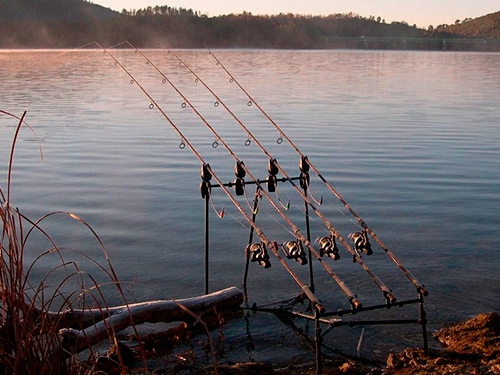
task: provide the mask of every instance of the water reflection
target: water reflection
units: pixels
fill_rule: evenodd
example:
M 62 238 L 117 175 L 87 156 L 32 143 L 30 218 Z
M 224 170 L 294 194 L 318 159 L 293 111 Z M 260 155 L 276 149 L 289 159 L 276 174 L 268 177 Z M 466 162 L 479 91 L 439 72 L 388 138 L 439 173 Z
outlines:
M 216 51 L 217 55 L 248 90 L 409 269 L 425 284 L 431 293 L 427 301 L 431 329 L 446 322 L 498 307 L 498 219 L 499 121 L 496 98 L 500 88 L 499 54 L 356 51 L 241 51 Z M 187 149 L 178 149 L 180 139 L 158 111 L 149 109 L 150 101 L 102 51 L 80 51 L 49 60 L 53 51 L 1 52 L 2 108 L 18 115 L 27 110 L 27 120 L 37 132 L 36 141 L 27 129 L 22 129 L 14 165 L 12 201 L 33 219 L 53 210 L 73 211 L 85 219 L 100 235 L 122 280 L 136 284 L 132 299 L 192 296 L 203 292 L 203 203 L 199 191 L 199 163 Z M 233 181 L 233 161 L 222 147 L 212 148 L 214 138 L 190 109 L 181 107 L 182 100 L 136 53 L 116 50 L 116 55 L 157 101 L 223 181 Z M 258 178 L 265 178 L 267 159 L 254 144 L 245 147 L 247 136 L 221 106 L 213 107 L 214 98 L 164 51 L 148 51 L 148 56 L 161 67 Z M 178 51 L 179 55 L 208 83 L 292 176 L 298 174 L 296 153 L 285 144 L 276 144 L 279 135 L 216 66 L 205 51 Z M 221 191 L 213 191 L 214 203 L 227 211 L 224 220 L 211 215 L 211 289 L 241 284 L 248 227 Z M 249 291 L 252 302 L 269 303 L 299 293 L 294 284 L 277 263 L 269 270 L 250 268 Z M 254 343 L 264 342 L 252 355 L 260 360 L 284 355 L 288 350 L 267 351 L 290 332 L 271 316 L 248 316 Z M 335 270 L 363 300 L 379 304 L 381 297 L 362 271 L 351 264 L 345 252 L 342 261 L 335 264 Z M 343 235 L 358 229 L 344 209 L 316 178 L 310 188 L 315 197 L 325 196 L 322 211 Z M 367 262 L 400 298 L 414 298 L 414 290 L 379 250 Z M 99 258 L 101 254 L 89 244 L 89 237 L 57 221 L 47 224 L 47 230 L 61 242 Z M 367 328 L 365 342 L 369 351 L 379 350 L 380 339 L 400 345 L 420 340 L 418 333 Z M 268 236 L 280 242 L 291 238 L 290 229 L 264 204 L 256 221 Z M 317 269 L 317 293 L 332 310 L 349 306 L 333 282 Z M 16 121 L 0 116 L 1 178 L 5 181 L 9 144 Z M 282 199 L 291 201 L 290 217 L 303 230 L 303 203 L 290 186 L 279 186 Z M 328 233 L 318 217 L 311 217 L 313 237 Z M 246 332 L 241 320 L 230 327 L 236 338 Z M 350 339 L 339 340 L 352 349 L 360 333 L 355 331 Z M 54 261 L 47 259 L 38 271 L 41 276 Z M 307 280 L 307 271 L 293 264 L 294 270 Z M 44 158 L 40 160 L 37 142 L 41 140 Z M 339 336 L 330 335 L 331 345 L 337 345 Z M 298 353 L 305 348 L 291 339 Z M 34 242 L 31 260 L 40 250 Z

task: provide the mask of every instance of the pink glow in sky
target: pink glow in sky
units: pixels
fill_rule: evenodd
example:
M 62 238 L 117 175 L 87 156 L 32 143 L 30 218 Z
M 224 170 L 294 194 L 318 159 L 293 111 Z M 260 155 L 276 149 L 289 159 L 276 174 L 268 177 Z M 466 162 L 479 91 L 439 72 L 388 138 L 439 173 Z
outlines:
M 436 26 L 440 24 L 453 24 L 457 19 L 474 18 L 500 11 L 500 2 L 496 0 L 255 0 L 249 1 L 235 0 L 93 0 L 94 3 L 119 11 L 123 9 L 139 9 L 159 5 L 167 5 L 172 7 L 192 9 L 208 16 L 214 16 L 233 13 L 238 14 L 246 11 L 256 15 L 263 14 L 270 14 L 288 13 L 308 15 L 325 15 L 337 13 L 346 13 L 353 12 L 365 17 L 371 16 L 380 17 L 388 23 L 395 21 L 405 21 L 409 24 L 425 28 L 430 25 Z

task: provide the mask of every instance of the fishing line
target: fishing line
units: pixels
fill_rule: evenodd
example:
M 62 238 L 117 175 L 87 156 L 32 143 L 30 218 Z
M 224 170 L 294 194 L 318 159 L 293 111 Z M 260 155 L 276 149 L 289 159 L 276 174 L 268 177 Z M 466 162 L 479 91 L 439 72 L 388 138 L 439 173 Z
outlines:
M 220 219 L 222 219 L 224 216 L 225 211 L 224 206 L 220 212 L 217 210 L 211 194 L 210 193 L 210 198 L 209 198 L 214 212 L 215 212 Z
M 269 159 L 269 164 L 268 169 L 271 174 L 276 175 L 276 173 L 271 173 L 271 169 L 277 169 L 290 183 L 302 198 L 312 209 L 316 214 L 324 223 L 331 235 L 338 239 L 339 241 L 351 255 L 354 261 L 362 267 L 372 280 L 383 293 L 386 298 L 392 302 L 395 301 L 395 297 L 393 296 L 391 291 L 368 267 L 362 260 L 361 256 L 356 250 L 351 248 L 349 244 L 332 225 L 328 221 L 302 191 L 293 181 L 275 159 L 269 153 L 243 123 L 239 119 L 203 80 L 190 68 L 183 61 L 180 57 L 160 43 L 160 45 L 167 49 L 173 56 L 195 76 L 198 81 L 204 85 L 204 86 L 228 112 L 254 142 Z M 239 83 L 227 70 L 212 52 L 209 50 L 210 53 L 221 67 L 222 67 L 236 84 L 243 90 Z M 280 215 L 284 215 L 282 211 L 272 202 Z M 318 260 L 322 258 L 315 255 L 319 255 L 312 249 L 312 253 Z M 249 95 L 249 106 L 252 102 L 259 106 Z M 227 150 L 232 154 L 232 151 L 223 143 Z M 301 239 L 304 244 L 310 245 L 308 241 L 306 242 Z M 217 133 L 208 125 L 211 131 Z
M 211 94 L 215 98 L 217 103 L 221 104 L 228 113 L 241 125 L 243 125 L 239 119 L 229 108 L 225 103 L 198 75 L 195 71 L 190 68 L 180 57 L 167 47 L 163 43 L 159 42 L 159 45 L 168 51 L 168 53 L 176 58 L 180 66 L 184 66 L 195 78 L 195 83 L 201 83 Z M 249 146 L 251 143 L 251 139 L 252 139 L 251 135 L 247 132 L 247 138 L 244 145 Z
M 254 104 L 264 116 L 275 128 L 279 133 L 279 137 L 277 143 L 281 144 L 283 137 L 302 159 L 306 159 L 309 165 L 317 175 L 325 184 L 330 192 L 337 198 L 358 222 L 361 227 L 371 236 L 409 280 L 417 289 L 418 293 L 422 295 L 429 295 L 425 288 L 416 278 L 411 272 L 404 267 L 390 250 L 383 243 L 374 232 L 373 230 L 369 228 L 359 215 L 357 215 L 347 202 L 342 197 L 321 174 L 319 171 L 307 158 L 277 124 L 263 109 L 258 103 L 245 89 L 228 70 L 209 48 L 206 47 L 210 54 L 216 62 L 216 65 L 222 68 L 230 78 L 230 82 L 236 84 L 244 94 L 248 97 L 250 105 Z
M 126 43 L 127 42 L 124 41 L 120 42 L 114 45 L 107 47 L 108 51 L 110 49 L 113 49 L 122 45 Z
M 357 351 L 357 355 L 360 359 L 360 354 L 361 348 L 363 341 L 363 339 L 365 328 L 362 328 L 361 332 L 357 345 L 356 349 Z
M 54 58 L 60 57 L 78 50 L 88 47 L 88 46 L 96 44 L 96 43 L 97 42 L 93 41 L 91 42 L 90 42 L 81 46 L 63 52 L 46 58 L 47 59 L 43 59 L 40 61 L 47 61 Z
M 133 48 L 135 52 L 140 54 L 146 61 L 146 65 L 151 65 L 162 77 L 162 83 L 167 83 L 180 95 L 183 100 L 180 107 L 185 108 L 189 105 L 189 106 L 202 121 L 207 125 L 208 124 L 201 114 L 197 110 L 187 98 L 177 87 L 144 53 L 138 49 L 131 43 L 127 40 L 114 46 L 118 46 L 125 43 L 126 44 Z M 219 219 L 224 217 L 224 208 L 219 212 L 216 208 L 211 194 L 210 199 L 214 212 L 218 215 Z M 220 141 L 220 137 L 215 133 L 215 138 L 212 144 L 212 148 L 217 148 Z M 245 191 L 245 199 L 249 208 L 253 211 L 251 206 L 249 202 Z M 152 109 L 153 104 L 150 104 L 150 108 Z
M 280 166 L 276 160 L 271 157 L 271 156 L 236 115 L 232 112 L 222 99 L 200 78 L 198 74 L 191 69 L 179 56 L 165 46 L 160 42 L 159 44 L 177 59 L 179 63 L 191 72 L 196 77 L 195 82 L 200 82 L 226 110 L 243 129 L 247 134 L 247 141 L 251 138 L 258 146 L 270 159 L 274 161 L 274 164 L 283 175 L 292 185 L 303 199 L 305 201 L 311 206 L 316 213 L 319 213 L 315 207 L 303 193 L 289 177 L 286 173 Z M 276 191 L 277 199 L 284 209 L 289 209 L 289 203 L 285 206 L 281 201 L 277 192 Z M 334 229 L 332 225 L 323 217 L 326 227 Z M 352 256 L 354 252 L 349 250 L 349 246 L 346 242 L 345 246 Z M 322 200 L 318 202 L 313 196 L 312 198 L 317 204 L 322 204 Z M 247 104 L 251 107 L 253 100 L 251 99 Z M 239 84 L 231 75 L 232 82 Z M 224 66 L 217 60 L 221 67 L 226 70 Z M 339 236 L 338 232 L 334 230 L 336 237 Z M 280 143 L 282 142 L 281 136 L 277 142 Z M 321 218 L 321 214 L 317 216 Z
M 125 42 L 141 54 L 150 64 L 175 90 L 179 94 L 216 138 L 245 172 L 257 185 L 262 191 L 262 193 L 280 216 L 284 219 L 291 228 L 296 238 L 300 240 L 311 252 L 321 264 L 327 273 L 336 281 L 338 285 L 348 298 L 353 306 L 361 306 L 352 292 L 334 273 L 312 246 L 308 240 L 304 237 L 297 227 L 283 212 L 276 204 L 269 195 L 263 188 L 258 180 L 254 177 L 246 166 L 238 158 L 232 150 L 209 123 L 193 105 L 168 78 L 151 60 L 129 42 Z M 383 285 L 381 281 L 373 275 L 377 280 L 374 279 L 379 287 L 383 287 L 384 296 L 391 295 L 389 289 Z M 275 250 L 275 256 L 279 256 L 277 246 L 273 244 L 271 249 Z M 133 79 L 132 75 L 125 69 L 122 64 L 119 64 L 129 75 Z M 156 104 L 151 96 L 145 92 L 146 95 Z M 247 133 L 256 141 L 255 137 L 249 132 Z M 244 216 L 251 221 L 246 214 Z M 237 203 L 231 195 L 232 200 Z M 252 222 L 252 226 L 256 225 Z M 348 247 L 349 245 L 345 242 Z
M 328 230 L 325 226 L 323 222 L 317 218 L 313 216 L 309 215 L 309 222 L 314 224 L 314 225 L 318 230 L 322 231 L 326 229 L 327 230 Z M 307 213 L 304 207 L 301 207 L 301 205 L 291 205 L 291 210 L 296 210 L 302 214 L 304 217 Z
M 256 209 L 254 210 L 252 205 L 249 200 L 246 191 L 246 189 L 244 189 L 244 198 L 252 214 L 257 214 L 258 212 L 258 207 L 254 208 Z
M 227 211 L 227 214 L 233 218 L 236 222 L 240 224 L 243 228 L 248 229 L 248 227 L 240 220 L 229 211 Z
M 277 199 L 280 204 L 285 210 L 289 210 L 290 208 L 290 199 L 288 199 L 287 203 L 285 206 L 282 202 L 279 196 L 278 189 L 276 185 L 276 187 L 275 194 Z
M 203 168 L 210 174 L 242 215 L 252 227 L 257 235 L 260 239 L 274 255 L 285 269 L 317 311 L 324 313 L 325 309 L 320 301 L 316 297 L 307 285 L 305 285 L 291 269 L 283 258 L 280 256 L 276 242 L 272 242 L 266 237 L 262 231 L 245 212 L 241 206 L 236 200 L 209 166 L 194 147 L 187 139 L 171 119 L 152 97 L 134 77 L 109 51 L 96 42 L 101 49 L 114 60 L 117 65 L 128 75 L 141 90 L 144 94 L 156 107 L 165 119 L 171 126 L 202 165 Z M 339 285 L 348 295 L 350 302 L 359 305 L 355 297 L 346 286 L 342 288 L 343 282 L 339 280 Z
M 142 55 L 149 63 L 174 89 L 190 107 L 205 125 L 220 142 L 228 152 L 242 167 L 252 180 L 260 186 L 259 182 L 237 157 L 231 149 L 202 115 L 172 82 L 146 55 L 136 48 L 129 42 L 125 42 Z M 274 208 L 285 220 L 292 229 L 296 238 L 306 245 L 312 253 L 322 265 L 323 267 L 345 292 L 348 296 L 350 301 L 354 301 L 355 299 L 352 293 L 345 285 L 322 260 L 321 257 L 311 245 L 309 241 L 302 235 L 298 229 L 274 202 L 264 189 L 262 192 Z M 384 296 L 392 301 L 396 300 L 390 290 L 382 282 L 379 278 L 375 276 L 361 260 L 361 258 L 349 245 L 322 215 L 318 213 L 325 221 L 326 226 L 334 231 L 335 235 L 346 247 L 351 254 L 372 279 L 379 288 L 384 294 Z M 249 130 L 238 120 L 240 124 L 247 132 L 248 137 L 251 137 L 261 149 L 270 159 L 269 170 L 275 165 L 290 182 L 298 192 L 313 208 L 316 212 L 317 210 L 307 198 L 286 174 L 286 173 L 262 146 Z M 218 103 L 224 104 L 224 108 L 228 108 L 220 98 L 216 97 Z M 286 207 L 280 200 L 279 203 L 286 209 L 290 208 L 288 203 Z M 203 81 L 196 75 L 197 79 L 201 82 Z M 185 65 L 180 58 L 176 58 Z
M 268 216 L 280 226 L 285 230 L 291 235 L 294 236 L 294 233 L 290 231 L 290 229 L 284 226 L 282 222 L 281 224 L 277 219 L 277 218 L 268 213 L 267 214 Z
M 348 215 L 339 208 L 334 206 L 332 202 L 329 202 L 329 204 L 333 207 L 341 214 L 345 217 Z M 349 216 L 349 221 L 350 221 L 356 226 L 360 229 L 364 229 L 358 223 L 351 218 Z
M 314 197 L 310 188 L 309 186 L 308 191 L 309 195 L 314 202 L 319 205 L 322 205 L 323 203 L 323 196 L 321 196 L 320 200 L 318 200 Z

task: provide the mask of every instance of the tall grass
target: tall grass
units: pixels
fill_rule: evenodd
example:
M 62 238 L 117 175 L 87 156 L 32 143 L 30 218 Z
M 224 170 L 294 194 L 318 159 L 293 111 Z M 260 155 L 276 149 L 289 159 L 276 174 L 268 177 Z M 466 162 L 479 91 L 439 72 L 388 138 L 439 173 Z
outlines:
M 107 360 L 107 369 L 100 368 L 100 354 L 92 346 L 103 339 L 90 338 L 76 343 L 71 336 L 72 328 L 82 332 L 86 328 L 109 317 L 104 286 L 113 288 L 124 306 L 128 308 L 124 292 L 104 247 L 97 233 L 81 218 L 74 213 L 58 211 L 48 213 L 36 221 L 31 220 L 11 204 L 11 180 L 16 142 L 21 129 L 24 125 L 34 132 L 24 120 L 26 112 L 20 118 L 0 109 L 0 115 L 6 115 L 18 120 L 10 148 L 5 191 L 0 182 L 0 226 L 1 230 L 0 249 L 0 374 L 19 375 L 31 374 L 42 375 L 74 374 L 78 375 L 118 373 L 126 375 L 129 371 L 119 350 L 114 350 L 111 371 Z M 99 271 L 101 282 L 96 280 L 94 275 L 83 270 L 73 258 L 76 251 L 59 246 L 43 228 L 44 222 L 60 215 L 82 226 L 92 237 L 102 252 L 104 259 L 103 264 L 79 251 L 79 257 Z M 203 327 L 208 337 L 208 350 L 211 354 L 215 373 L 217 373 L 216 356 L 209 330 L 204 321 L 181 304 L 175 303 Z M 135 369 L 136 373 L 147 373 L 146 355 L 142 349 L 140 338 L 130 315 L 130 319 L 138 346 L 138 353 L 143 369 Z M 105 325 L 108 339 L 114 349 L 119 348 L 116 332 L 109 325 Z M 37 267 L 41 263 L 55 264 L 40 277 Z M 85 317 L 85 312 L 91 312 L 94 318 Z M 33 256 L 32 248 L 42 249 Z M 31 261 L 27 262 L 25 258 L 29 252 Z M 34 241 L 36 246 L 28 247 Z M 97 310 L 99 317 L 94 317 Z M 104 274 L 105 282 L 101 281 Z
M 11 146 L 6 185 L 5 191 L 0 184 L 0 226 L 1 230 L 0 255 L 0 373 L 16 375 L 27 374 L 89 374 L 95 371 L 97 354 L 90 346 L 84 355 L 76 353 L 74 345 L 62 336 L 58 330 L 69 327 L 67 318 L 75 308 L 81 312 L 92 307 L 102 309 L 103 318 L 106 314 L 105 297 L 98 282 L 89 274 L 79 268 L 77 262 L 65 260 L 65 251 L 55 243 L 42 227 L 43 222 L 54 215 L 62 215 L 83 225 L 95 239 L 102 250 L 105 260 L 105 266 L 90 259 L 106 276 L 125 302 L 124 295 L 110 261 L 98 236 L 91 227 L 75 214 L 64 212 L 52 212 L 33 222 L 10 204 L 12 169 L 16 142 L 19 132 L 25 121 L 25 113 L 19 118 L 5 111 L 0 113 L 19 119 Z M 50 271 L 38 278 L 31 276 L 38 262 L 49 255 L 53 260 L 54 254 L 59 261 Z M 29 265 L 25 264 L 25 255 L 30 241 L 37 241 L 37 247 L 42 243 L 41 238 L 50 246 L 40 252 Z M 120 373 L 127 373 L 119 354 L 116 367 Z M 53 286 L 53 274 L 60 274 L 65 275 Z M 114 333 L 110 330 L 108 334 L 111 341 L 117 343 Z M 73 328 L 79 329 L 85 328 L 72 319 Z

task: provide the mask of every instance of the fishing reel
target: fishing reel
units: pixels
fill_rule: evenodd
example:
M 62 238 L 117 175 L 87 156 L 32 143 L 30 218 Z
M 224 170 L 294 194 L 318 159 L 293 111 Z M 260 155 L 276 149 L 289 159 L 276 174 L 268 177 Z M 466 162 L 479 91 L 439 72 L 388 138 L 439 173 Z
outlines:
M 365 230 L 364 230 L 360 232 L 354 232 L 349 234 L 348 238 L 351 239 L 354 245 L 354 248 L 357 253 L 361 252 L 366 254 L 367 255 L 371 255 L 373 254 L 373 250 L 371 249 L 371 245 L 368 239 L 367 231 Z
M 327 256 L 335 260 L 336 260 L 340 259 L 339 250 L 335 241 L 335 239 L 333 236 L 327 237 L 328 236 L 324 236 L 316 239 L 316 242 L 319 244 L 320 248 L 320 257 Z
M 270 268 L 271 264 L 269 258 L 269 256 L 265 247 L 263 243 L 251 243 L 246 246 L 245 251 L 247 257 L 249 258 L 251 262 L 255 262 L 265 268 Z
M 308 263 L 307 259 L 306 254 L 303 249 L 301 241 L 297 240 L 295 241 L 291 240 L 289 241 L 284 241 L 281 245 L 283 252 L 288 259 L 292 259 L 302 265 L 306 265 Z

